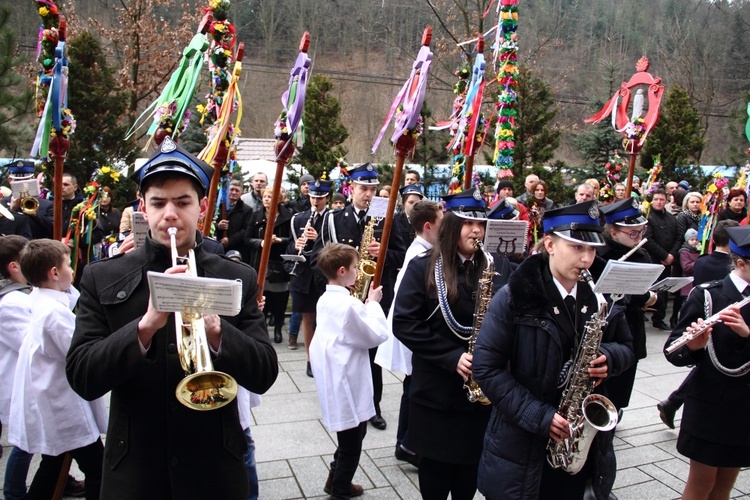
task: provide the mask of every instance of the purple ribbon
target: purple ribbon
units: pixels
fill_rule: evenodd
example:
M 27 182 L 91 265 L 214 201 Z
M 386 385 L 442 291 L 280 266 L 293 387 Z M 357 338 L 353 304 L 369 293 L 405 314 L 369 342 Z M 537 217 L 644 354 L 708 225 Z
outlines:
M 290 74 L 289 85 L 287 90 L 282 96 L 281 101 L 287 115 L 289 134 L 290 138 L 294 135 L 300 122 L 304 111 L 304 107 L 309 70 L 311 65 L 311 61 L 306 52 L 300 51 Z
M 399 112 L 394 121 L 394 131 L 391 140 L 394 144 L 406 132 L 414 128 L 417 124 L 421 111 L 426 92 L 428 74 L 433 55 L 428 45 L 423 45 L 420 50 L 409 77 L 393 101 L 379 134 L 372 148 L 372 154 L 376 151 L 390 122 L 393 118 L 398 108 L 402 106 L 403 110 Z

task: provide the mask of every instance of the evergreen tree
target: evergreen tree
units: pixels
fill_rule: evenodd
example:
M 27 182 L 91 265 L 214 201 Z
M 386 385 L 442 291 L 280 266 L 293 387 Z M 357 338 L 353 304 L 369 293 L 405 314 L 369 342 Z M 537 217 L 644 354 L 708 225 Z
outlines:
M 557 113 L 550 87 L 542 80 L 534 75 L 528 67 L 521 65 L 519 69 L 518 82 L 518 114 L 515 133 L 515 146 L 513 172 L 515 177 L 525 177 L 524 166 L 541 164 L 551 160 L 559 144 L 561 132 L 552 128 L 551 124 Z
M 22 141 L 24 132 L 31 134 L 31 130 L 20 126 L 22 116 L 32 108 L 33 93 L 30 89 L 24 90 L 24 76 L 17 70 L 22 61 L 16 57 L 16 38 L 13 33 L 12 27 L 8 25 L 11 12 L 10 7 L 1 7 L 0 12 L 0 150 L 4 150 L 8 156 L 14 157 L 23 155 L 28 152 L 25 148 L 20 155 L 20 146 L 27 141 Z
M 125 114 L 128 96 L 119 90 L 98 40 L 88 30 L 69 40 L 68 53 L 70 64 L 70 79 L 68 104 L 76 118 L 76 131 L 71 137 L 71 146 L 66 161 L 65 170 L 76 175 L 80 185 L 84 184 L 98 168 L 122 160 L 129 164 L 135 159 L 136 154 L 134 141 L 124 139 L 127 129 L 125 122 Z
M 315 74 L 308 83 L 303 119 L 305 130 L 305 143 L 296 156 L 296 162 L 304 166 L 314 178 L 319 178 L 323 172 L 330 172 L 336 165 L 338 160 L 346 155 L 347 151 L 341 144 L 348 138 L 349 134 L 341 122 L 340 117 L 341 111 L 339 101 L 332 95 L 333 85 L 329 78 L 320 74 Z M 289 172 L 288 177 L 291 182 L 296 182 L 299 175 L 293 168 L 287 167 Z
M 669 90 L 658 122 L 647 138 L 645 147 L 641 156 L 641 163 L 644 168 L 649 169 L 653 166 L 653 159 L 655 155 L 660 154 L 662 167 L 661 180 L 688 180 L 692 186 L 702 185 L 703 175 L 698 166 L 692 164 L 698 163 L 705 144 L 703 137 L 703 129 L 700 124 L 700 118 L 696 109 L 692 104 L 688 92 L 679 85 L 675 85 Z

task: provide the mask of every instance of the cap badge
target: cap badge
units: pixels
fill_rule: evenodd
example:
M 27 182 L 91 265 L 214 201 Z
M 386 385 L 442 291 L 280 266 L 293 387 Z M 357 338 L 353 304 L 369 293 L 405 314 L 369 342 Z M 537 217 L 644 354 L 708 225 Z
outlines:
M 596 204 L 592 204 L 588 211 L 589 216 L 593 219 L 598 219 L 600 215 L 598 206 Z
M 481 193 L 478 191 L 480 190 L 475 189 L 474 192 L 473 196 L 475 200 L 480 201 L 482 198 Z
M 174 151 L 178 148 L 177 147 L 176 143 L 175 143 L 169 136 L 165 137 L 161 145 L 160 149 L 162 153 L 169 153 Z
M 639 205 L 637 200 L 634 198 L 632 198 L 632 207 L 637 210 L 639 209 Z
M 18 167 L 23 167 L 23 161 L 21 161 L 19 160 L 16 165 Z
M 316 181 L 315 183 L 315 187 L 320 187 L 320 181 Z
M 368 172 L 369 171 L 373 171 L 374 168 L 373 167 L 371 164 L 368 164 L 366 168 Z

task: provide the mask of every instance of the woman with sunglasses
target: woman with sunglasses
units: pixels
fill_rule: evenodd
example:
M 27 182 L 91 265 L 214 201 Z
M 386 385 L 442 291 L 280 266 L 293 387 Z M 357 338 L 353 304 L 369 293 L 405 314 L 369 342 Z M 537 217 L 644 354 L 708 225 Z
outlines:
M 604 240 L 606 245 L 597 249 L 599 258 L 592 268 L 592 273 L 597 279 L 608 260 L 618 260 L 629 252 L 641 242 L 646 231 L 647 221 L 639 210 L 639 205 L 636 199 L 632 197 L 601 207 L 601 211 L 605 217 Z M 645 358 L 647 354 L 646 345 L 645 317 L 644 308 L 656 303 L 657 295 L 651 291 L 638 296 L 628 296 L 620 301 L 625 307 L 625 317 L 633 338 L 634 364 L 620 376 L 606 381 L 609 398 L 619 410 L 620 419 L 622 417 L 622 409 L 628 406 L 634 383 L 638 360 Z M 643 263 L 652 263 L 646 248 L 641 247 L 626 259 L 630 262 Z

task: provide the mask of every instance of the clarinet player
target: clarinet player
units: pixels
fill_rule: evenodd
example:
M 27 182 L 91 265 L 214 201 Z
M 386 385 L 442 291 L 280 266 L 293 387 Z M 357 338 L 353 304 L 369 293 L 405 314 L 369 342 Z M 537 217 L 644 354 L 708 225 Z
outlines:
M 412 351 L 412 378 L 409 391 L 409 434 L 404 445 L 420 457 L 419 482 L 422 498 L 445 500 L 450 495 L 455 500 L 473 499 L 476 491 L 477 470 L 484 432 L 490 415 L 490 407 L 469 401 L 463 385 L 471 377 L 472 357 L 467 351 L 469 342 L 474 333 L 473 325 L 477 285 L 487 265 L 485 255 L 476 244 L 485 237 L 486 209 L 480 193 L 476 188 L 445 197 L 446 209 L 434 247 L 410 261 L 402 280 L 394 303 L 393 332 L 396 338 Z M 498 289 L 504 276 L 495 276 L 494 288 Z
M 607 499 L 614 480 L 615 470 L 611 431 L 597 433 L 582 470 L 573 476 L 562 468 L 553 468 L 547 462 L 547 445 L 552 440 L 558 442 L 569 437 L 569 423 L 558 411 L 568 371 L 584 336 L 584 326 L 598 310 L 598 301 L 590 286 L 579 281 L 579 274 L 590 267 L 596 256 L 596 247 L 603 244 L 597 202 L 591 201 L 545 212 L 542 223 L 544 234 L 537 253 L 526 259 L 511 276 L 507 285 L 494 296 L 482 324 L 474 354 L 473 377 L 493 404 L 492 415 L 486 432 L 478 476 L 479 490 L 489 499 L 583 499 L 587 486 L 596 499 Z M 621 307 L 608 317 L 596 358 L 587 366 L 581 367 L 599 386 L 604 379 L 619 375 L 633 364 L 632 340 Z

